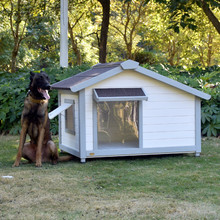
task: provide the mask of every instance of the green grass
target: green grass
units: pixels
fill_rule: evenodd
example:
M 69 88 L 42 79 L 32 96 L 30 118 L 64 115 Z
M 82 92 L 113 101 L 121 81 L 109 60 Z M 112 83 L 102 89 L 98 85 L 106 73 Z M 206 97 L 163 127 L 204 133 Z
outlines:
M 201 157 L 197 158 L 192 155 L 177 155 L 134 157 L 98 159 L 87 160 L 87 163 L 81 164 L 77 158 L 75 160 L 58 164 L 54 166 L 48 163 L 44 163 L 42 168 L 35 168 L 34 164 L 29 164 L 23 160 L 19 168 L 11 168 L 17 152 L 18 140 L 18 136 L 0 136 L 0 219 L 67 219 L 152 219 L 204 219 L 213 220 L 220 219 L 220 140 L 212 138 L 203 140 Z M 14 179 L 5 179 L 1 176 L 11 175 Z

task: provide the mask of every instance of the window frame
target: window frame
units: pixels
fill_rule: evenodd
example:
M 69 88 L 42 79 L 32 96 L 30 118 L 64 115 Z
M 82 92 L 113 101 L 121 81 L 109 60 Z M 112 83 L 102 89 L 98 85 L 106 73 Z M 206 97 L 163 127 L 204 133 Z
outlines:
M 99 148 L 98 147 L 98 122 L 97 113 L 98 115 L 97 108 L 97 104 L 100 102 L 105 102 L 124 101 L 138 101 L 139 105 L 139 129 L 138 127 L 139 133 L 139 147 L 137 148 L 143 148 L 143 101 L 147 101 L 148 99 L 148 98 L 144 90 L 142 89 L 143 93 L 144 91 L 145 96 L 139 97 L 141 96 L 131 96 L 113 97 L 102 97 L 100 100 L 94 88 L 93 90 L 93 132 L 93 138 L 94 150 L 103 150 Z M 134 148 L 136 148 L 135 146 Z
M 143 88 L 107 88 L 97 88 L 93 89 L 93 99 L 97 102 L 120 101 L 139 101 L 148 100 L 148 98 Z M 127 90 L 125 89 L 132 90 L 137 90 L 141 91 L 143 95 L 126 95 L 126 91 L 124 95 L 118 96 L 111 95 L 109 96 L 105 96 L 103 97 L 98 95 L 97 91 L 95 90 L 106 90 L 110 91 L 111 89 L 114 90 Z
M 64 99 L 64 103 L 71 104 L 71 106 L 69 108 L 65 109 L 65 132 L 70 134 L 74 135 L 76 134 L 75 121 L 76 121 L 75 114 L 75 100 L 69 99 Z M 67 127 L 67 119 L 68 121 L 67 115 L 67 111 L 71 109 L 70 108 L 72 109 L 72 120 L 73 128 L 71 129 Z

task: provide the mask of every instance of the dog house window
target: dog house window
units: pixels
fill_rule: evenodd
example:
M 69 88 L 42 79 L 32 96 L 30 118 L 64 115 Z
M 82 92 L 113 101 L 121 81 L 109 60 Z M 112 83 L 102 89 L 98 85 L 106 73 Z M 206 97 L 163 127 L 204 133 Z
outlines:
M 94 89 L 94 98 L 97 103 L 96 105 L 97 113 L 97 145 L 98 149 L 119 148 L 139 148 L 139 124 L 140 116 L 139 112 L 140 106 L 140 101 L 148 99 L 144 92 L 141 88 L 130 88 L 128 89 Z
M 52 119 L 58 115 L 61 114 L 61 117 L 65 117 L 65 131 L 67 132 L 75 135 L 75 101 L 73 100 L 65 99 L 63 104 L 62 104 L 57 108 L 48 114 L 50 120 L 51 119 Z M 65 114 L 62 113 L 65 111 Z
M 65 110 L 65 131 L 68 133 L 76 135 L 75 134 L 75 104 L 74 100 L 66 100 L 66 98 L 64 102 L 67 103 L 71 104 L 71 106 Z

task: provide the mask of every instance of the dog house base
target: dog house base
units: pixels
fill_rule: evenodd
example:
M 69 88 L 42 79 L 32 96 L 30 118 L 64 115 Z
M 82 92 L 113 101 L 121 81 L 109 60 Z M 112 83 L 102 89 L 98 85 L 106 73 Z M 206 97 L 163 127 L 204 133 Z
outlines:
M 62 145 L 60 147 L 62 150 L 67 152 L 79 158 L 81 163 L 85 163 L 87 158 L 88 159 L 97 158 L 120 157 L 140 156 L 167 155 L 171 155 L 176 154 L 174 155 L 181 154 L 193 154 L 197 157 L 200 156 L 200 152 L 196 152 L 197 147 L 195 146 L 174 147 L 153 148 L 145 148 L 139 149 L 135 148 L 125 149 L 127 148 L 113 149 L 99 150 L 83 152 L 86 156 L 87 157 L 83 158 L 80 157 L 80 153 L 76 151 Z

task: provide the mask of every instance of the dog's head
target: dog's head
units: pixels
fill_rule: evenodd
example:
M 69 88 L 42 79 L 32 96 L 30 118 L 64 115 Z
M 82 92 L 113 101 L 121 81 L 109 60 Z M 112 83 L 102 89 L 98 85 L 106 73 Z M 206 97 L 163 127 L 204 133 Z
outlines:
M 48 76 L 45 72 L 42 71 L 39 73 L 30 72 L 30 87 L 29 85 L 30 90 L 37 99 L 50 99 L 49 93 L 48 92 L 51 88 L 50 84 L 50 80 Z

